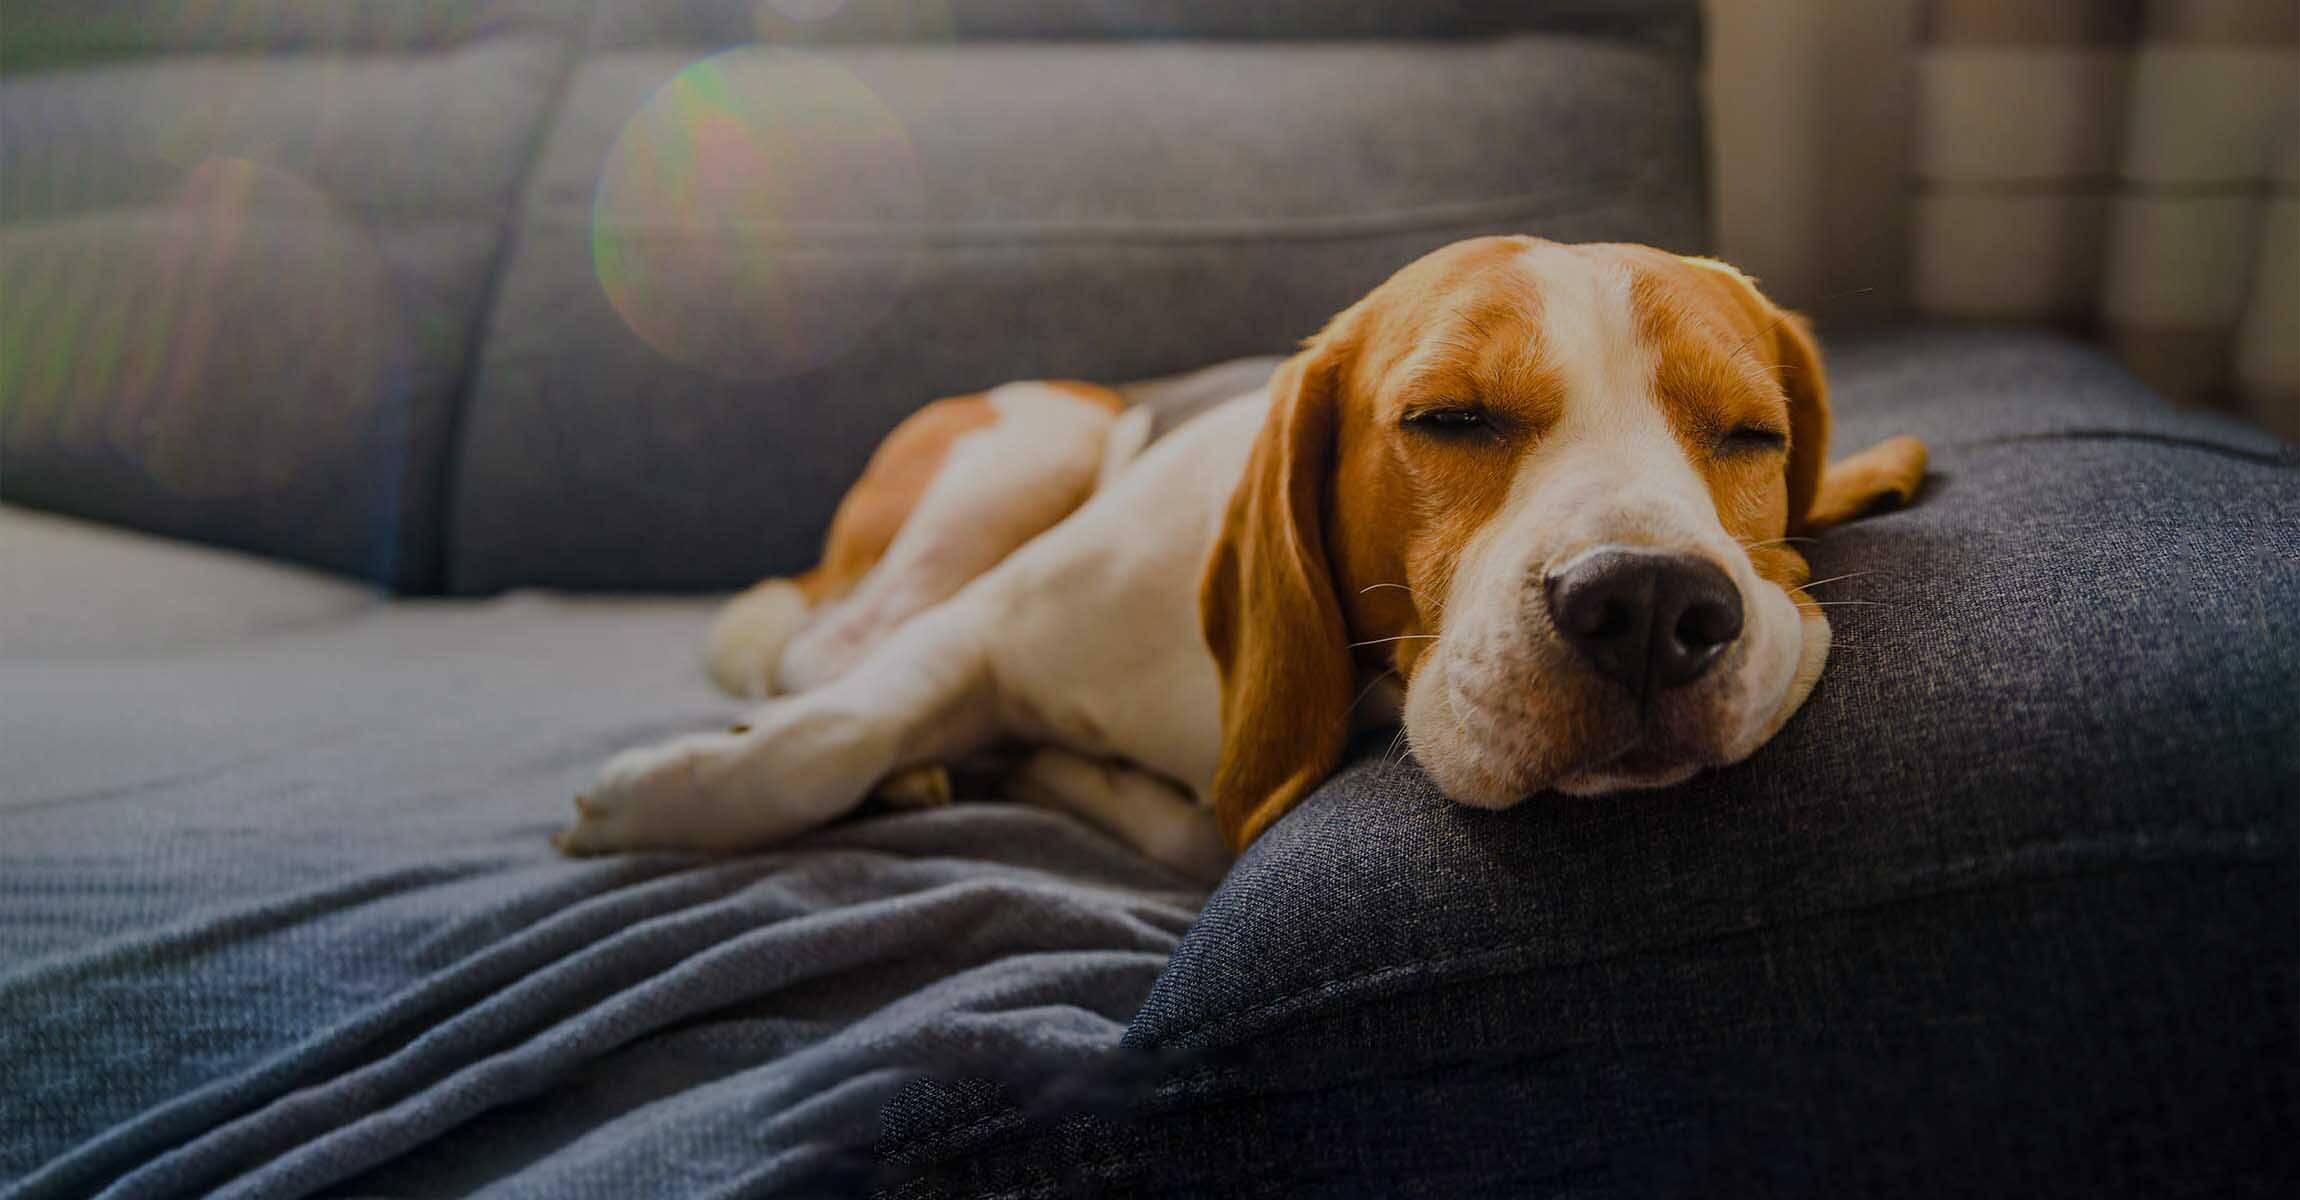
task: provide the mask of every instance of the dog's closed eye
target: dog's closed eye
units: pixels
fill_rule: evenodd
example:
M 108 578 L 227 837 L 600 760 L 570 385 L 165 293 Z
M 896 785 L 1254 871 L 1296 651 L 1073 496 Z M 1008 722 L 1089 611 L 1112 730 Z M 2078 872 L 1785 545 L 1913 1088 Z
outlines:
M 1751 455 L 1778 452 L 1786 449 L 1788 442 L 1786 431 L 1768 426 L 1746 425 L 1733 428 L 1720 439 L 1718 447 L 1720 453 L 1735 455 L 1747 454 Z
M 1484 409 L 1475 405 L 1459 404 L 1444 404 L 1408 411 L 1401 420 L 1401 425 L 1409 429 L 1441 436 L 1460 436 L 1490 431 L 1493 424 Z

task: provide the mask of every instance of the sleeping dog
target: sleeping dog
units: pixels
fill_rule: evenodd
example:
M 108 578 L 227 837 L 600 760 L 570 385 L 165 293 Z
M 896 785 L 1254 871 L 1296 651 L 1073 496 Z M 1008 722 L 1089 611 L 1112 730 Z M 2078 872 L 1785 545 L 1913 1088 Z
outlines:
M 930 404 L 889 435 L 835 515 L 821 564 L 800 577 L 765 581 L 731 602 L 712 631 L 711 672 L 725 687 L 769 699 L 738 725 L 614 757 L 555 842 L 569 853 L 766 847 L 841 815 L 873 793 L 934 793 L 940 766 L 1001 742 L 1029 745 L 1006 790 L 1075 812 L 1182 872 L 1208 877 L 1337 768 L 1352 729 L 1401 722 L 1415 758 L 1444 792 L 1463 805 L 1501 809 L 1550 788 L 1575 795 L 1664 786 L 1749 755 L 1779 729 L 1815 685 L 1831 641 L 1798 547 L 1809 534 L 1912 496 L 1925 470 L 1925 448 L 1902 437 L 1829 465 L 1826 384 L 1811 334 L 1731 266 L 1628 244 L 1569 245 L 1519 237 L 1461 241 L 1410 264 L 1332 320 L 1267 382 L 1149 441 L 1149 413 L 1092 384 L 1024 382 Z

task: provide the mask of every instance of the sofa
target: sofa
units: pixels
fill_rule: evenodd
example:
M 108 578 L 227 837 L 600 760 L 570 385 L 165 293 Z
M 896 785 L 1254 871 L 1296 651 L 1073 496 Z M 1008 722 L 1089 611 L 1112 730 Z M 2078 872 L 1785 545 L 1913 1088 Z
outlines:
M 1386 732 L 1252 846 L 1210 893 L 1075 820 L 973 786 L 947 809 L 866 812 L 768 853 L 563 859 L 544 840 L 607 754 L 740 712 L 705 681 L 697 651 L 716 596 L 808 563 L 839 494 L 883 432 L 926 400 L 1020 377 L 1158 380 L 1215 364 L 1244 379 L 1418 252 L 1491 231 L 1708 249 L 1694 0 L 1230 0 L 443 0 L 9 1 L 0 6 L 0 1156 L 9 1196 L 2288 1195 L 2300 1167 L 2300 453 L 2251 426 L 2167 404 L 2081 342 L 2042 332 L 1896 325 L 1823 330 L 1843 449 L 1906 431 L 1930 443 L 1934 467 L 1913 507 L 1833 531 L 1809 548 L 1817 576 L 1840 576 L 1833 661 L 1806 707 L 1751 760 L 1663 791 L 1469 811 L 1446 802 Z

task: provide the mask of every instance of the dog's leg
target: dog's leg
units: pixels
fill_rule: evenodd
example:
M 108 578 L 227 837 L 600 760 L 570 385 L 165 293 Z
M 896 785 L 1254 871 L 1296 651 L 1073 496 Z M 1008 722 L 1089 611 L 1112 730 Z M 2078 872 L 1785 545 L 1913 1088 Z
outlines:
M 795 580 L 768 580 L 732 600 L 713 627 L 707 655 L 713 679 L 736 694 L 762 696 L 817 686 L 852 667 L 896 625 L 949 597 L 1031 538 L 1062 520 L 1093 492 L 1120 404 L 1115 394 L 1086 384 L 1033 382 L 1005 385 L 982 395 L 936 401 L 892 432 L 843 501 L 832 524 L 821 565 Z
M 1007 780 L 1007 787 L 1017 799 L 1072 813 L 1108 832 L 1147 857 L 1195 881 L 1211 885 L 1227 874 L 1232 858 L 1210 811 L 1177 786 L 1146 772 L 1120 764 L 1086 758 L 1060 749 L 1044 748 L 1034 752 Z
M 929 610 L 901 627 L 853 670 L 819 688 L 770 701 L 726 732 L 688 736 L 619 754 L 607 764 L 593 788 L 576 802 L 577 820 L 553 841 L 567 853 L 586 854 L 648 849 L 731 851 L 771 846 L 852 810 L 878 782 L 905 768 L 954 759 L 989 744 L 997 730 L 984 633 L 994 627 L 979 606 L 955 602 Z
M 711 679 L 726 692 L 743 697 L 764 698 L 774 693 L 774 669 L 790 639 L 809 622 L 814 604 L 802 579 L 770 578 L 746 590 L 724 605 L 714 620 L 707 639 L 706 663 Z
M 848 595 L 828 605 L 785 646 L 776 677 L 781 688 L 794 691 L 817 686 L 846 672 L 895 627 L 947 598 L 1075 510 L 1093 490 L 1103 456 L 1105 437 L 1116 416 L 1115 400 L 1083 395 L 1069 385 L 1024 383 L 1002 386 L 987 394 L 998 419 L 953 441 L 946 459 L 885 553 Z
M 1218 746 L 1216 669 L 1201 644 L 1196 607 L 1198 566 L 1262 418 L 1262 405 L 1241 399 L 1155 446 L 1081 510 L 935 606 L 899 625 L 850 670 L 822 685 L 766 704 L 733 732 L 688 738 L 618 756 L 579 806 L 580 817 L 558 842 L 573 854 L 657 848 L 733 850 L 771 844 L 850 811 L 880 779 L 921 764 L 955 762 L 1005 736 L 1136 762 L 1187 788 L 1203 788 L 1213 775 Z M 1058 794 L 1101 810 L 1132 794 L 1171 812 L 1186 804 L 1171 791 L 1131 785 Z M 1176 864 L 1194 861 L 1185 836 L 1151 836 L 1161 825 L 1143 828 L 1141 844 Z

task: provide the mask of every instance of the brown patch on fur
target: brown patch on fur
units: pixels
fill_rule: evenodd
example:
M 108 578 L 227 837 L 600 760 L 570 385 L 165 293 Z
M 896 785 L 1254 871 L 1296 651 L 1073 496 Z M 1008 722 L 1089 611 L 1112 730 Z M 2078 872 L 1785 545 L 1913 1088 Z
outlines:
M 1633 295 L 1644 335 L 1657 350 L 1657 393 L 1691 462 L 1704 474 L 1724 528 L 1744 545 L 1761 544 L 1750 555 L 1760 577 L 1793 587 L 1807 576 L 1802 555 L 1773 544 L 1908 501 L 1925 471 L 1926 449 L 1913 438 L 1897 437 L 1831 466 L 1827 459 L 1831 422 L 1827 383 L 1817 343 L 1804 317 L 1773 305 L 1744 274 L 1715 260 L 1683 258 L 1642 247 L 1622 247 L 1635 258 Z M 1787 454 L 1777 470 L 1766 467 L 1767 455 L 1726 449 L 1724 438 L 1744 426 L 1787 432 Z
M 1123 398 L 1117 391 L 1101 385 L 1083 381 L 1065 379 L 1039 381 L 1045 386 L 1079 399 L 1105 408 L 1114 414 L 1124 411 L 1126 404 Z
M 960 436 L 995 423 L 998 413 L 985 394 L 978 393 L 936 400 L 905 419 L 879 445 L 862 474 L 840 502 L 828 530 L 822 562 L 794 579 L 811 607 L 844 595 L 881 559 L 946 460 L 952 445 Z
M 985 392 L 934 400 L 903 421 L 883 440 L 834 513 L 819 565 L 792 578 L 811 608 L 845 595 L 883 556 L 946 461 L 952 445 L 963 435 L 996 423 L 999 414 Z M 1120 413 L 1126 405 L 1114 389 L 1078 380 L 1047 380 L 1042 384 L 1079 400 Z
M 1928 450 L 1919 440 L 1906 436 L 1896 436 L 1829 466 L 1806 523 L 1808 529 L 1821 529 L 1904 505 L 1913 500 L 1928 467 Z
M 1335 769 L 1346 742 L 1360 662 L 1409 676 L 1425 642 L 1415 636 L 1438 629 L 1446 586 L 1467 544 L 1507 499 L 1517 457 L 1532 437 L 1441 438 L 1401 427 L 1407 413 L 1426 407 L 1474 403 L 1516 434 L 1534 433 L 1554 420 L 1562 397 L 1541 358 L 1537 307 L 1504 272 L 1524 240 L 1489 238 L 1456 244 L 1411 264 L 1339 316 L 1281 368 L 1271 384 L 1271 407 L 1208 563 L 1200 594 L 1202 626 L 1221 678 L 1222 751 L 1211 798 L 1217 820 L 1232 846 L 1245 846 Z

